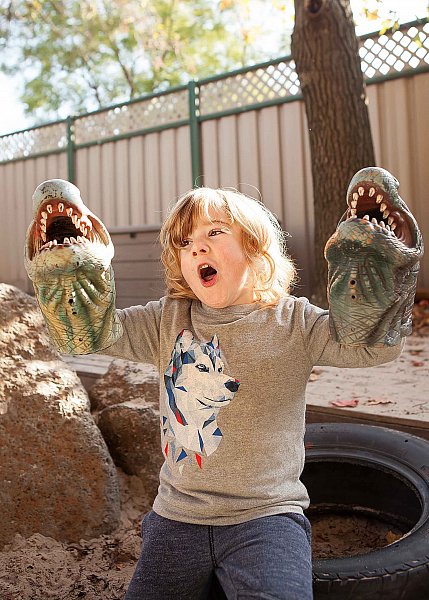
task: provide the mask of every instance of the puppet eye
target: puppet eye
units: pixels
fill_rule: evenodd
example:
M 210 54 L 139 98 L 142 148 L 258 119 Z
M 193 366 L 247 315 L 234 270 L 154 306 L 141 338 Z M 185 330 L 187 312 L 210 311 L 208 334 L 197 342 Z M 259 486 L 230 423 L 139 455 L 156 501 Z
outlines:
M 201 364 L 197 364 L 196 367 L 200 372 L 209 372 L 209 368 L 205 365 L 200 363 Z

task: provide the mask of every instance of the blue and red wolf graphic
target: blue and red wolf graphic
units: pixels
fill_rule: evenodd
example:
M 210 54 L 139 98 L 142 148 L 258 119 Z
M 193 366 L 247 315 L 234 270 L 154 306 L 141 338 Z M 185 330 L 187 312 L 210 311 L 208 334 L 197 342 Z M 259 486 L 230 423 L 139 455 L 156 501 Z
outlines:
M 161 408 L 161 426 L 164 456 L 170 465 L 177 465 L 181 474 L 186 462 L 195 463 L 201 468 L 203 455 L 207 457 L 216 451 L 222 439 L 222 434 L 216 419 L 219 411 L 230 403 L 239 387 L 239 382 L 234 378 L 224 374 L 224 366 L 221 357 L 218 339 L 215 334 L 209 343 L 196 341 L 191 331 L 185 329 L 177 337 L 170 362 L 164 374 L 166 394 L 164 412 Z

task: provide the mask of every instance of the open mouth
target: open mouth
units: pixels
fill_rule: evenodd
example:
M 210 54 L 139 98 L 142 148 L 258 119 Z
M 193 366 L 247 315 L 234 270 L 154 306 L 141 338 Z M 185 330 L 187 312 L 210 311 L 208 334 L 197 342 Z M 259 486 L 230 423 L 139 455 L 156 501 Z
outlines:
M 33 256 L 38 253 L 76 244 L 87 245 L 91 243 L 100 242 L 106 244 L 108 243 L 103 233 L 97 226 L 96 222 L 93 222 L 89 216 L 83 215 L 80 212 L 75 206 L 61 200 L 49 200 L 40 207 L 37 214 L 33 231 Z
M 391 203 L 388 196 L 385 191 L 377 186 L 372 182 L 361 181 L 350 191 L 347 201 L 349 207 L 344 218 L 349 219 L 357 218 L 366 220 L 377 231 L 394 236 L 408 247 L 413 247 L 413 238 L 412 231 L 405 214 L 401 209 Z
M 216 269 L 215 269 L 210 265 L 206 263 L 199 267 L 199 273 L 202 280 L 207 283 L 212 282 L 217 273 Z

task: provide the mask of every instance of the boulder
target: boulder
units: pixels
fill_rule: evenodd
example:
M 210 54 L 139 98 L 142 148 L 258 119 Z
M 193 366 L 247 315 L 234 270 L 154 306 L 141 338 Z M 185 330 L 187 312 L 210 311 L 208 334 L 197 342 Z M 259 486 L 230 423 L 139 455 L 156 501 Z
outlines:
M 106 373 L 95 382 L 90 388 L 89 393 L 92 410 L 99 411 L 107 407 L 127 401 L 139 400 L 143 399 L 158 406 L 159 398 L 159 377 L 158 372 L 153 365 L 116 359 L 112 361 Z
M 119 489 L 116 470 L 103 438 L 90 413 L 89 399 L 76 374 L 61 359 L 50 343 L 45 324 L 34 299 L 12 286 L 0 283 L 0 504 L 2 512 L 2 526 L 0 530 L 0 547 L 10 542 L 17 533 L 25 537 L 37 533 L 62 541 L 72 542 L 112 532 L 118 526 L 120 511 Z
M 159 408 L 159 377 L 157 371 L 151 365 L 115 360 L 110 366 L 106 374 L 93 385 L 90 392 L 93 406 L 103 407 L 96 418 L 98 425 L 109 448 L 111 455 L 117 466 L 121 467 L 127 474 L 137 476 L 143 481 L 146 491 L 153 498 L 155 496 L 159 481 L 159 471 L 163 461 L 160 443 Z

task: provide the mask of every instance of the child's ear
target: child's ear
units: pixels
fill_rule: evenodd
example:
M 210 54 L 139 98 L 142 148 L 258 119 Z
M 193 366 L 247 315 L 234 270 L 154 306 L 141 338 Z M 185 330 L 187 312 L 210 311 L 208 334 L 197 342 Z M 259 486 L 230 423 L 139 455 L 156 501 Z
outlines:
M 178 336 L 176 340 L 176 350 L 179 352 L 187 352 L 190 347 L 191 346 L 194 339 L 192 332 L 188 330 L 184 329 Z

